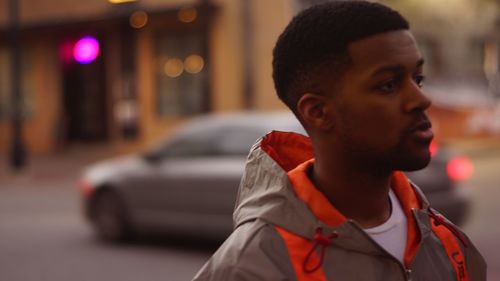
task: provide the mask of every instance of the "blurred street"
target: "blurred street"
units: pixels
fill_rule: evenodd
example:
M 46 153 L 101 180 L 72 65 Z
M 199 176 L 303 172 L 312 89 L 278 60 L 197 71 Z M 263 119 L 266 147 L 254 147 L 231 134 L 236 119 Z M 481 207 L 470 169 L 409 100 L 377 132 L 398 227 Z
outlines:
M 106 151 L 98 149 L 92 153 L 77 151 L 69 153 L 71 161 L 64 162 L 64 156 L 55 160 L 35 161 L 26 175 L 11 175 L 3 174 L 0 180 L 0 246 L 0 280 L 14 280 L 18 281 L 45 280 L 55 281 L 72 280 L 76 281 L 91 280 L 154 280 L 189 280 L 216 248 L 216 243 L 157 239 L 153 241 L 140 241 L 123 245 L 110 245 L 97 240 L 81 216 L 79 195 L 75 183 L 81 166 L 106 155 Z M 489 280 L 500 280 L 500 245 L 496 242 L 500 234 L 500 226 L 495 223 L 500 212 L 500 205 L 497 201 L 500 196 L 498 167 L 500 166 L 500 149 L 475 151 L 462 148 L 473 160 L 476 170 L 474 177 L 468 184 L 475 196 L 475 203 L 468 222 L 464 228 L 484 255 L 489 265 Z M 67 172 L 61 174 L 61 169 Z
M 135 242 L 123 245 L 112 245 L 101 242 L 95 236 L 81 214 L 79 194 L 75 184 L 80 166 L 106 153 L 99 150 L 88 155 L 84 152 L 69 153 L 71 161 L 66 161 L 62 158 L 47 161 L 48 165 L 44 165 L 39 161 L 34 162 L 26 175 L 9 176 L 4 174 L 0 176 L 0 238 L 0 281 L 12 280 L 21 281 L 37 280 L 58 281 L 68 280 L 83 281 L 116 280 L 125 281 L 148 280 L 190 280 L 217 247 L 215 243 L 184 241 L 178 239 L 171 241 L 156 238 L 152 240 Z M 6 169 L 0 169 L 5 174 Z

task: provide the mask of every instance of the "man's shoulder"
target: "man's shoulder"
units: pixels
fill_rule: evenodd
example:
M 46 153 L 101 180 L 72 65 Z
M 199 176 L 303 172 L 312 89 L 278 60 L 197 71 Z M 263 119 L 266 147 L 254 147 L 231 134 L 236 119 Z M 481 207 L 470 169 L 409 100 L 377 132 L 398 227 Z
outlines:
M 255 252 L 259 252 L 259 248 L 263 246 L 271 245 L 277 242 L 281 239 L 277 233 L 273 225 L 260 220 L 254 220 L 241 225 L 232 232 L 232 233 L 215 253 L 213 257 L 223 257 L 230 253 L 232 258 L 232 262 L 236 263 L 243 257 L 255 254 Z
M 237 228 L 233 232 L 197 274 L 193 280 L 199 281 L 212 280 L 245 280 L 249 276 L 262 276 L 267 278 L 271 275 L 281 279 L 285 276 L 293 276 L 293 268 L 289 262 L 288 253 L 283 241 L 277 232 L 274 226 L 259 220 L 245 223 Z

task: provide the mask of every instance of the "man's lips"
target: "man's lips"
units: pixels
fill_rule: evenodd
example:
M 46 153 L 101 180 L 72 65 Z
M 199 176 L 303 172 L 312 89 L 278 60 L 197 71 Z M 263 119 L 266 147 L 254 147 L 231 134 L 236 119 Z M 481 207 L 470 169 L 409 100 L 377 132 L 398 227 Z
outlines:
M 410 130 L 411 134 L 412 135 L 419 139 L 426 141 L 431 141 L 434 136 L 434 135 L 431 122 L 427 120 L 424 120 L 419 122 Z

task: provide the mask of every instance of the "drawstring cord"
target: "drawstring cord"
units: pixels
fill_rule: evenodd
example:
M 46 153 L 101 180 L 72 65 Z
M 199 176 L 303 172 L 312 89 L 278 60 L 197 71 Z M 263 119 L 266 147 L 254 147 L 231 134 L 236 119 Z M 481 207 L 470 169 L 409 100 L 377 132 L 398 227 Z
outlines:
M 438 214 L 435 213 L 433 209 L 429 207 L 428 209 L 429 215 L 430 217 L 434 219 L 434 225 L 437 226 L 442 225 L 452 232 L 463 244 L 466 247 L 470 246 L 469 245 L 467 241 L 464 237 L 453 225 L 446 221 L 446 220 L 442 215 Z
M 311 248 L 306 257 L 303 263 L 303 268 L 306 273 L 311 273 L 319 269 L 322 265 L 324 258 L 325 252 L 325 248 L 332 244 L 332 239 L 339 237 L 337 233 L 333 232 L 327 236 L 323 235 L 323 231 L 321 227 L 317 227 L 315 232 L 316 232 L 313 239 L 313 243 Z M 321 250 L 318 264 L 311 268 L 308 268 L 308 264 L 312 254 L 315 250 L 318 245 L 321 247 Z
M 320 227 L 316 227 L 315 233 L 312 246 L 305 258 L 303 264 L 303 270 L 307 273 L 311 273 L 317 270 L 321 267 L 324 260 L 325 252 L 326 247 L 330 246 L 333 239 L 338 237 L 338 233 L 333 232 L 328 235 L 323 235 L 323 229 Z M 433 220 L 434 225 L 438 226 L 442 225 L 452 232 L 463 244 L 466 247 L 470 246 L 467 241 L 461 233 L 441 215 L 435 213 L 429 206 L 428 211 L 429 215 Z M 311 268 L 308 267 L 309 260 L 314 252 L 319 245 L 321 248 L 318 263 Z

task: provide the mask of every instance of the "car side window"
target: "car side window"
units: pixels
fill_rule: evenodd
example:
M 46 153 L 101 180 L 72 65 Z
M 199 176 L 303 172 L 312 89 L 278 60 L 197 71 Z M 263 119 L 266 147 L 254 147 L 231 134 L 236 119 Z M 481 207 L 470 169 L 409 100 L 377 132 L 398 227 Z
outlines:
M 182 157 L 194 157 L 209 156 L 216 155 L 217 151 L 211 141 L 207 140 L 188 139 L 184 139 L 175 142 L 168 146 L 165 152 L 164 157 L 173 157 L 177 158 Z
M 266 132 L 261 129 L 250 127 L 238 127 L 225 128 L 220 130 L 214 130 L 201 132 L 180 138 L 174 141 L 167 146 L 163 153 L 163 157 L 174 158 L 214 157 L 217 156 L 246 156 L 256 140 L 263 136 Z
M 166 146 L 163 152 L 163 157 L 174 158 L 192 158 L 197 157 L 216 156 L 221 154 L 218 143 L 218 134 L 220 134 L 219 130 L 201 130 L 201 131 L 183 136 L 175 140 Z
M 266 133 L 265 129 L 261 128 L 250 127 L 244 126 L 228 128 L 221 133 L 221 140 L 219 141 L 220 149 L 224 155 L 245 156 L 248 154 L 253 144 L 261 137 Z

